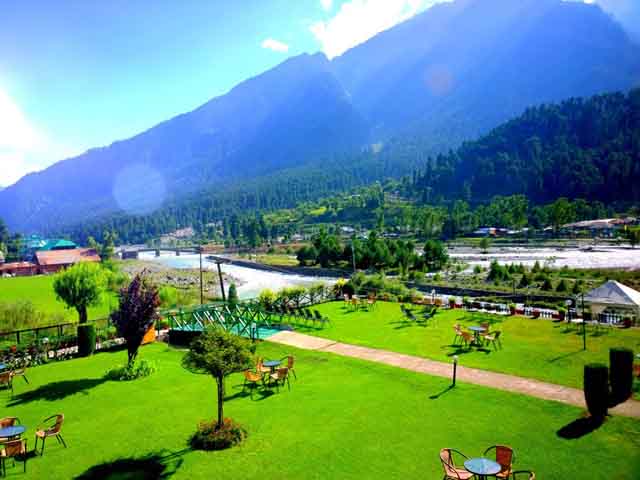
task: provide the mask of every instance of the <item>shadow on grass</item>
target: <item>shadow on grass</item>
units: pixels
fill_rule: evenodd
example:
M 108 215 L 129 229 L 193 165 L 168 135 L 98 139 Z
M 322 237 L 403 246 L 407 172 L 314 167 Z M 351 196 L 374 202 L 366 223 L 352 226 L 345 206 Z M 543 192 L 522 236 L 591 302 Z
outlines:
M 592 417 L 584 417 L 573 421 L 559 429 L 556 433 L 560 438 L 567 439 L 578 439 L 593 432 L 603 424 L 602 420 L 595 419 Z
M 429 396 L 429 399 L 434 400 L 438 399 L 439 398 L 446 393 L 455 388 L 454 385 L 450 385 L 440 392 L 436 394 Z
M 458 356 L 475 352 L 479 352 L 483 353 L 488 354 L 492 352 L 492 350 L 483 346 L 479 347 L 476 346 L 470 347 L 464 345 L 456 344 L 455 345 L 451 344 L 452 345 L 447 345 L 440 347 L 443 349 L 449 348 L 454 349 L 446 354 L 449 357 Z
M 581 349 L 575 351 L 563 354 L 552 358 L 548 360 L 548 363 L 553 363 L 578 354 L 582 352 L 584 352 L 585 351 Z
M 54 401 L 64 399 L 65 397 L 79 393 L 87 394 L 88 390 L 97 387 L 108 380 L 104 378 L 95 378 L 93 379 L 88 379 L 68 380 L 48 383 L 37 388 L 13 396 L 8 403 L 8 406 L 11 407 L 39 400 Z
M 266 385 L 252 386 L 248 386 L 245 388 L 243 384 L 233 385 L 231 389 L 240 390 L 233 394 L 226 396 L 224 400 L 229 401 L 245 398 L 248 398 L 253 401 L 261 401 L 266 399 L 275 394 L 277 389 L 274 387 L 270 387 Z
M 75 477 L 75 480 L 114 480 L 118 479 L 139 480 L 160 480 L 169 478 L 175 474 L 180 467 L 183 461 L 181 457 L 185 453 L 191 450 L 189 448 L 181 451 L 172 453 L 164 454 L 164 452 L 154 453 L 139 457 L 122 458 L 96 465 L 95 465 L 80 475 Z

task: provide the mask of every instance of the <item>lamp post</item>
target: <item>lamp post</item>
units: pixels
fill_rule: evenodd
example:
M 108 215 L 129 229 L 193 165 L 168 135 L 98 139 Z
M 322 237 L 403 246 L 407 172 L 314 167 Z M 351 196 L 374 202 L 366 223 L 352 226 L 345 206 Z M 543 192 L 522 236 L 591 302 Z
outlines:
M 199 262 L 200 284 L 200 305 L 204 304 L 203 283 L 203 269 L 202 258 L 203 248 L 201 244 L 198 248 L 199 254 Z
M 458 355 L 454 355 L 453 360 L 453 376 L 452 387 L 455 387 L 456 383 L 457 368 L 458 360 Z
M 583 348 L 586 352 L 586 330 L 585 315 L 584 294 L 584 289 L 581 289 L 582 305 L 582 318 Z

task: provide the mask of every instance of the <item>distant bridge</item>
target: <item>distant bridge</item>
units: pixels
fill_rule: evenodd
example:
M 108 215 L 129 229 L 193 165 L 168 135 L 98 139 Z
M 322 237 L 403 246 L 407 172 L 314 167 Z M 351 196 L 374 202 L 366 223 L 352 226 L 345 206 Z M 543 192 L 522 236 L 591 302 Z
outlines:
M 184 254 L 198 254 L 207 255 L 207 258 L 217 263 L 229 263 L 228 259 L 210 254 L 208 250 L 197 245 L 193 246 L 171 247 L 162 246 L 164 247 L 148 247 L 124 248 L 119 251 L 122 259 L 138 259 L 141 253 L 146 253 L 153 252 L 157 258 L 160 256 L 162 252 L 168 252 L 173 253 L 177 256 Z

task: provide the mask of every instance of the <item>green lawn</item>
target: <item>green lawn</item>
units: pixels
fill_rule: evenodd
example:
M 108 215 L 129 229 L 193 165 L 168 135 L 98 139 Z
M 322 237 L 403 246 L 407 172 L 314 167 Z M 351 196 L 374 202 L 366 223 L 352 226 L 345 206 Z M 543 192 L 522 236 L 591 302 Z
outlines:
M 299 351 L 266 343 L 260 345 L 258 354 L 277 359 L 290 352 L 295 355 L 298 380 L 292 380 L 291 390 L 284 389 L 272 395 L 241 395 L 241 375 L 229 377 L 225 414 L 244 424 L 250 435 L 242 446 L 220 452 L 190 451 L 186 442 L 198 421 L 215 415 L 214 381 L 209 377 L 189 373 L 180 366 L 181 351 L 159 344 L 142 348 L 141 357 L 154 361 L 160 370 L 148 378 L 132 382 L 104 381 L 103 373 L 126 358 L 124 351 L 37 367 L 29 371 L 30 386 L 18 379 L 14 400 L 1 391 L 2 415 L 17 415 L 28 428 L 26 436 L 33 443 L 34 426 L 45 416 L 62 411 L 66 416 L 63 432 L 69 448 L 63 448 L 50 439 L 44 456 L 29 460 L 27 476 L 22 474 L 20 466 L 9 469 L 9 478 L 71 479 L 98 465 L 119 460 L 108 468 L 112 475 L 83 478 L 161 478 L 157 476 L 114 475 L 126 459 L 150 456 L 144 470 L 151 472 L 159 460 L 170 471 L 176 470 L 171 479 L 272 479 L 361 479 L 439 479 L 442 475 L 437 453 L 441 447 L 455 447 L 470 455 L 478 455 L 488 446 L 499 442 L 515 447 L 518 468 L 533 468 L 540 478 L 632 479 L 640 467 L 640 421 L 614 416 L 596 431 L 573 441 L 558 437 L 557 430 L 582 416 L 577 408 L 462 383 L 447 392 L 448 381 L 373 363 L 316 352 Z
M 346 343 L 385 349 L 442 361 L 452 361 L 452 355 L 458 355 L 462 365 L 538 379 L 582 389 L 583 365 L 595 361 L 608 362 L 609 348 L 615 346 L 625 346 L 640 352 L 640 329 L 621 330 L 617 329 L 600 330 L 607 333 L 594 334 L 589 328 L 587 336 L 587 351 L 583 350 L 581 330 L 574 329 L 568 330 L 565 323 L 555 323 L 550 320 L 535 320 L 522 317 L 505 317 L 494 315 L 473 314 L 460 310 L 442 310 L 436 316 L 437 323 L 426 326 L 403 321 L 403 316 L 397 303 L 378 302 L 375 310 L 353 312 L 341 302 L 332 302 L 318 306 L 320 311 L 331 319 L 331 324 L 321 330 L 296 325 L 298 331 Z M 453 325 L 458 322 L 465 326 L 478 325 L 485 321 L 491 322 L 491 330 L 502 330 L 502 350 L 484 349 L 464 349 L 451 346 L 454 335 Z
M 47 314 L 59 314 L 64 315 L 66 321 L 77 321 L 77 314 L 74 310 L 70 310 L 65 307 L 64 303 L 57 300 L 53 288 L 53 282 L 54 276 L 50 275 L 44 276 L 21 277 L 7 278 L 0 278 L 0 303 L 4 302 L 9 303 L 20 301 L 30 301 L 34 306 L 37 311 Z M 113 307 L 117 306 L 114 296 L 106 294 L 100 306 L 90 308 L 88 314 L 90 319 L 103 318 L 109 315 L 110 308 L 110 302 Z M 0 324 L 0 331 L 2 327 Z

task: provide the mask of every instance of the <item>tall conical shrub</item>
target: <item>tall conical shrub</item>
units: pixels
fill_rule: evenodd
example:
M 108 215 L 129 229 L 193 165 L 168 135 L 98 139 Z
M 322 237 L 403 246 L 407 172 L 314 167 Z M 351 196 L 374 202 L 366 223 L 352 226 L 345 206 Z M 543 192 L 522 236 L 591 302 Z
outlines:
M 633 351 L 629 349 L 620 347 L 610 348 L 610 372 L 611 394 L 612 400 L 616 403 L 624 402 L 631 396 L 633 383 L 633 362 L 634 358 Z
M 598 363 L 586 364 L 584 370 L 584 391 L 585 399 L 589 413 L 596 420 L 601 421 L 606 418 L 609 400 L 609 388 L 608 369 L 606 365 Z

